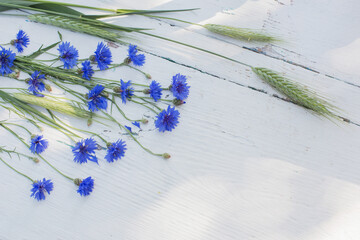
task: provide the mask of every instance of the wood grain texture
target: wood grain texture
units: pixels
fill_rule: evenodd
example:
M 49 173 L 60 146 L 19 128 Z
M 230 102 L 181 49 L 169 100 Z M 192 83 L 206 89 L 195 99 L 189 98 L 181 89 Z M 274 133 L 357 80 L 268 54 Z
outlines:
M 341 115 L 349 119 L 354 123 L 333 123 L 282 99 L 273 89 L 258 79 L 249 68 L 200 52 L 144 36 L 126 35 L 143 49 L 147 61 L 142 70 L 149 73 L 164 86 L 170 83 L 171 77 L 178 72 L 188 76 L 191 90 L 187 103 L 179 108 L 182 120 L 174 132 L 161 134 L 153 126 L 154 114 L 131 103 L 124 105 L 124 110 L 132 117 L 150 116 L 150 121 L 139 133 L 139 140 L 157 152 L 170 152 L 173 158 L 166 160 L 150 156 L 117 129 L 95 124 L 89 128 L 111 141 L 121 138 L 127 141 L 128 150 L 124 159 L 111 164 L 105 162 L 103 152 L 98 154 L 99 164 L 78 165 L 73 162 L 70 148 L 59 141 L 70 143 L 67 138 L 46 127 L 42 134 L 49 139 L 51 146 L 43 156 L 69 175 L 82 178 L 92 175 L 95 179 L 95 191 L 86 199 L 78 196 L 74 185 L 59 175 L 42 162 L 35 164 L 25 159 L 6 159 L 14 166 L 35 178 L 52 177 L 56 188 L 44 202 L 37 202 L 30 198 L 30 183 L 0 164 L 0 192 L 0 239 L 171 239 L 246 239 L 357 240 L 360 233 L 360 174 L 359 150 L 360 140 L 360 96 L 358 62 L 360 32 L 352 27 L 359 19 L 357 11 L 358 1 L 329 1 L 266 0 L 254 1 L 212 0 L 195 2 L 186 0 L 162 1 L 87 1 L 88 5 L 126 8 L 159 9 L 201 7 L 198 11 L 170 15 L 202 24 L 214 22 L 262 29 L 284 37 L 289 43 L 270 45 L 235 41 L 214 35 L 200 28 L 163 20 L 135 16 L 110 20 L 111 23 L 155 28 L 154 33 L 206 48 L 256 66 L 267 67 L 283 73 L 323 94 L 342 110 Z M 2 43 L 8 41 L 21 29 L 29 33 L 32 43 L 25 53 L 30 53 L 42 44 L 57 42 L 57 28 L 30 22 L 23 19 L 0 16 L 0 25 L 3 33 L 0 39 Z M 90 56 L 101 39 L 61 29 L 64 39 L 77 46 L 81 57 Z M 105 73 L 108 78 L 150 82 L 128 67 Z M 0 129 L 0 144 L 26 151 L 15 138 Z M 126 55 L 126 47 L 111 48 L 115 61 L 120 62 Z M 86 122 L 62 116 L 65 121 L 77 127 L 84 127 Z M 21 85 L 1 76 L 0 87 Z M 0 110 L 0 119 L 9 119 L 8 112 Z M 63 97 L 63 91 L 55 89 L 53 93 Z M 262 53 L 248 49 L 265 49 Z M 20 122 L 11 114 L 12 121 Z

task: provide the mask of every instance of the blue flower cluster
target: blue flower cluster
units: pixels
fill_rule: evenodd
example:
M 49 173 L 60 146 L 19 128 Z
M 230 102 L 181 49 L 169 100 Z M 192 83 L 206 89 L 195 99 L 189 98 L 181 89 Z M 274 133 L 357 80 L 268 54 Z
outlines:
M 107 99 L 103 96 L 101 96 L 102 91 L 103 93 L 104 87 L 101 85 L 96 85 L 93 89 L 89 91 L 88 96 L 88 109 L 93 112 L 100 110 L 98 109 L 102 109 L 106 110 L 107 108 Z
M 156 128 L 158 128 L 160 132 L 171 131 L 176 127 L 179 122 L 178 120 L 180 116 L 180 112 L 173 107 L 169 106 L 168 107 L 166 110 L 161 111 L 157 117 L 156 118 L 155 124 Z
M 82 180 L 77 191 L 81 196 L 87 196 L 93 191 L 94 185 L 94 179 L 93 179 L 90 177 L 89 177 Z
M 33 153 L 39 154 L 45 151 L 47 148 L 49 144 L 47 140 L 42 137 L 44 136 L 40 135 L 36 135 L 32 137 L 29 149 Z
M 170 89 L 176 99 L 184 101 L 188 96 L 189 94 L 189 90 L 190 86 L 188 86 L 186 80 L 187 80 L 186 76 L 182 75 L 179 73 L 172 77 L 172 84 L 170 88 Z
M 43 180 L 34 181 L 32 185 L 33 187 L 31 190 L 31 197 L 33 197 L 37 200 L 39 201 L 41 200 L 45 200 L 45 193 L 51 194 L 50 193 L 53 189 L 53 182 L 52 184 L 51 180 L 46 180 L 44 177 Z
M 10 43 L 15 46 L 19 53 L 23 52 L 24 48 L 25 48 L 29 45 L 30 41 L 29 37 L 28 36 L 23 30 L 19 30 L 19 32 L 17 34 L 16 39 L 15 39 Z
M 131 99 L 131 95 L 132 97 L 134 94 L 134 88 L 131 87 L 131 81 L 125 82 L 121 79 L 120 80 L 120 93 L 122 101 L 125 104 L 127 100 Z
M 81 163 L 79 164 L 86 163 L 87 161 L 91 161 L 97 163 L 98 163 L 97 156 L 96 158 L 95 152 L 98 148 L 98 146 L 96 142 L 93 138 L 88 138 L 80 141 L 76 143 L 72 150 L 74 157 L 74 161 L 77 163 Z
M 28 88 L 29 92 L 30 92 L 37 96 L 43 96 L 42 94 L 38 94 L 41 92 L 45 90 L 45 85 L 43 81 L 44 80 L 46 79 L 44 74 L 39 74 L 42 72 L 38 71 L 35 71 L 31 76 L 31 77 L 28 81 L 29 86 Z
M 16 57 L 16 54 L 14 53 L 9 49 L 8 50 L 0 46 L 1 50 L 0 51 L 0 65 L 1 63 L 0 72 L 3 77 L 5 74 L 9 74 L 13 72 L 14 71 L 10 68 L 15 64 L 13 63 Z
M 95 59 L 98 65 L 98 67 L 100 70 L 104 70 L 108 68 L 112 61 L 112 55 L 108 46 L 106 46 L 102 41 L 100 44 L 99 42 L 96 51 L 94 52 L 95 54 Z
M 64 68 L 69 69 L 74 68 L 72 67 L 76 66 L 79 55 L 78 51 L 74 46 L 70 45 L 70 42 L 64 42 L 60 43 L 58 50 L 60 54 L 60 59 L 64 64 Z
M 136 45 L 131 45 L 130 43 L 128 50 L 128 58 L 129 62 L 131 62 L 136 66 L 143 66 L 145 62 L 145 55 L 143 54 L 138 54 L 138 50 Z

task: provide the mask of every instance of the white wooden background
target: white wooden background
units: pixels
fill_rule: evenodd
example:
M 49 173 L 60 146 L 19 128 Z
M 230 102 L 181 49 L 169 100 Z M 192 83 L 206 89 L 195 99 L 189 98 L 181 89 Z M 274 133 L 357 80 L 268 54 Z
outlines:
M 168 160 L 150 156 L 117 130 L 96 125 L 90 128 L 112 141 L 120 137 L 127 141 L 128 147 L 125 158 L 110 165 L 103 158 L 105 154 L 99 154 L 100 164 L 74 164 L 70 148 L 56 141 L 70 141 L 47 127 L 42 134 L 50 140 L 50 147 L 43 156 L 72 177 L 94 176 L 95 180 L 94 192 L 86 198 L 78 196 L 75 185 L 59 175 L 42 162 L 36 164 L 26 159 L 7 159 L 9 163 L 36 179 L 44 177 L 53 179 L 56 188 L 45 201 L 38 202 L 30 198 L 30 182 L 10 170 L 4 165 L 0 164 L 0 239 L 167 239 L 205 240 L 216 239 L 302 239 L 351 240 L 360 239 L 360 70 L 360 2 L 356 0 L 207 0 L 201 1 L 179 0 L 126 1 L 92 0 L 85 3 L 97 7 L 152 9 L 202 8 L 197 11 L 164 15 L 200 23 L 214 23 L 262 29 L 282 37 L 287 42 L 280 44 L 257 44 L 232 40 L 212 34 L 198 27 L 171 21 L 134 16 L 110 20 L 115 24 L 154 28 L 153 33 L 169 37 L 208 49 L 256 66 L 269 67 L 311 87 L 329 99 L 342 110 L 341 115 L 349 119 L 352 123 L 333 123 L 275 96 L 276 92 L 258 78 L 246 67 L 197 51 L 147 37 L 131 36 L 131 41 L 144 49 L 147 61 L 143 69 L 166 87 L 173 75 L 179 72 L 188 76 L 191 90 L 187 104 L 180 107 L 181 122 L 174 132 L 162 134 L 153 129 L 153 120 L 139 132 L 140 140 L 156 152 L 168 151 L 173 157 Z M 57 41 L 57 28 L 30 22 L 24 19 L 0 16 L 1 43 L 11 40 L 20 28 L 31 36 L 31 43 L 25 54 L 30 53 L 41 45 Z M 101 39 L 82 34 L 61 30 L 65 40 L 70 41 L 79 49 L 81 57 L 88 57 Z M 108 78 L 149 82 L 135 71 L 125 68 L 105 73 Z M 0 144 L 26 151 L 17 140 L 0 129 Z M 147 115 L 154 117 L 151 113 L 130 103 L 125 106 L 125 111 L 132 117 Z M 115 59 L 119 62 L 126 56 L 126 47 L 111 48 Z M 62 116 L 74 126 L 84 126 L 85 122 Z M 14 81 L 1 77 L 0 86 L 15 86 Z M 1 119 L 9 119 L 8 112 L 1 110 Z M 63 96 L 61 91 L 54 90 L 54 94 Z

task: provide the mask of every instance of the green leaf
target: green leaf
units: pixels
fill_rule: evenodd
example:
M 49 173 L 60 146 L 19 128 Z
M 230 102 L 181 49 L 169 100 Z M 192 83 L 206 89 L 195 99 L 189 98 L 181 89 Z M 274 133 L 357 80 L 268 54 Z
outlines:
M 126 15 L 135 14 L 145 14 L 162 13 L 175 12 L 190 11 L 197 10 L 201 8 L 193 8 L 191 9 L 184 9 L 166 10 L 142 10 L 124 9 L 118 9 L 116 10 L 117 12 L 118 13 Z
M 35 3 L 21 0 L 0 0 L 0 3 L 7 3 L 19 5 L 26 6 L 30 6 L 34 4 Z M 16 8 L 14 7 L 4 6 L 0 6 L 0 12 L 5 11 Z
M 26 58 L 33 59 L 45 52 L 53 48 L 59 44 L 62 40 L 62 36 L 60 32 L 58 30 L 58 36 L 59 34 L 60 41 L 57 42 L 48 46 L 49 47 L 42 48 L 43 46 L 42 44 L 39 49 L 31 54 L 27 56 L 26 57 Z
M 37 4 L 32 3 L 31 7 L 45 10 L 52 11 L 59 13 L 62 13 L 70 15 L 78 16 L 82 16 L 84 14 L 80 12 L 72 9 L 68 7 L 56 4 L 48 3 L 35 3 Z

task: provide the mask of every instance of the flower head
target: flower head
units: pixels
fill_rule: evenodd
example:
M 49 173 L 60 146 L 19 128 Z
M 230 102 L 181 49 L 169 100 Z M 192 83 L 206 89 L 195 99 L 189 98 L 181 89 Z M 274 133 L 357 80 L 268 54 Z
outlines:
M 86 196 L 90 194 L 93 190 L 94 186 L 94 179 L 93 179 L 90 177 L 83 179 L 79 185 L 79 187 L 77 191 L 81 196 Z
M 96 110 L 102 109 L 106 110 L 107 108 L 107 100 L 105 97 L 101 96 L 101 94 L 104 89 L 105 88 L 101 85 L 96 85 L 93 89 L 89 91 L 88 96 L 88 109 L 93 112 L 98 111 Z
M 92 138 L 86 138 L 88 139 L 84 139 L 76 143 L 72 150 L 74 157 L 74 161 L 81 164 L 84 163 L 86 163 L 88 160 L 91 161 L 98 163 L 97 158 L 95 154 L 95 150 L 97 149 L 97 145 L 96 141 Z
M 44 96 L 37 93 L 41 92 L 45 90 L 45 85 L 42 80 L 45 79 L 46 79 L 44 74 L 39 74 L 42 72 L 38 71 L 34 71 L 36 72 L 32 73 L 31 77 L 28 82 L 29 85 L 28 90 L 34 94 L 34 95 L 39 96 Z
M 48 142 L 45 138 L 44 140 L 42 135 L 36 135 L 32 137 L 31 142 L 29 149 L 31 150 L 31 152 L 35 154 L 35 153 L 39 154 L 43 152 L 47 149 L 48 145 Z
M 122 79 L 119 80 L 121 81 L 120 88 L 120 93 L 122 101 L 125 105 L 127 99 L 130 99 L 134 94 L 134 89 L 129 86 L 131 86 L 131 82 L 129 79 L 129 81 L 125 83 Z
M 82 62 L 82 74 L 83 72 L 82 77 L 85 79 L 90 80 L 92 76 L 94 73 L 93 69 L 92 68 L 91 63 L 88 59 L 87 61 Z
M 128 50 L 128 58 L 131 63 L 132 61 L 135 66 L 140 66 L 144 65 L 145 61 L 145 55 L 143 54 L 137 54 L 138 50 L 136 45 L 134 45 L 130 44 Z
M 160 99 L 162 94 L 162 90 L 160 84 L 157 82 L 153 80 L 150 84 L 149 86 L 150 90 L 149 92 L 151 97 L 153 98 L 155 102 Z
M 186 80 L 186 76 L 180 74 L 176 74 L 172 79 L 172 84 L 170 90 L 176 98 L 180 100 L 184 100 L 188 97 L 189 93 L 189 90 L 190 86 L 188 86 Z
M 95 54 L 95 59 L 98 65 L 98 68 L 101 70 L 105 70 L 112 61 L 112 55 L 110 50 L 108 46 L 106 46 L 103 42 L 99 42 L 101 43 L 98 43 L 96 51 L 94 52 Z
M 45 200 L 45 195 L 46 191 L 49 195 L 53 188 L 53 182 L 52 184 L 51 180 L 46 180 L 44 177 L 43 180 L 34 181 L 32 185 L 33 185 L 33 189 L 32 187 L 31 191 L 32 192 L 30 196 L 35 198 L 35 199 L 39 201 L 41 200 Z
M 0 65 L 1 63 L 0 71 L 1 75 L 8 74 L 12 73 L 14 71 L 10 68 L 13 66 L 13 62 L 15 59 L 16 54 L 14 53 L 9 49 L 7 50 L 1 46 L 0 57 Z
M 105 158 L 109 163 L 122 158 L 123 157 L 124 157 L 126 149 L 126 145 L 125 141 L 119 140 L 118 141 L 108 146 L 107 154 L 106 154 Z
M 155 124 L 156 128 L 158 128 L 160 132 L 171 131 L 176 127 L 179 122 L 178 119 L 180 116 L 179 110 L 178 112 L 175 108 L 176 107 L 172 107 L 169 105 L 167 109 L 160 112 L 156 119 Z
M 23 30 L 19 30 L 19 32 L 17 34 L 16 39 L 12 40 L 11 42 L 12 46 L 13 44 L 19 53 L 23 52 L 25 46 L 26 47 L 27 47 L 30 41 L 29 37 L 28 36 Z
M 79 56 L 78 51 L 75 47 L 70 45 L 70 42 L 62 42 L 59 46 L 58 50 L 60 54 L 60 59 L 64 64 L 64 68 L 69 69 L 73 68 L 76 64 Z

